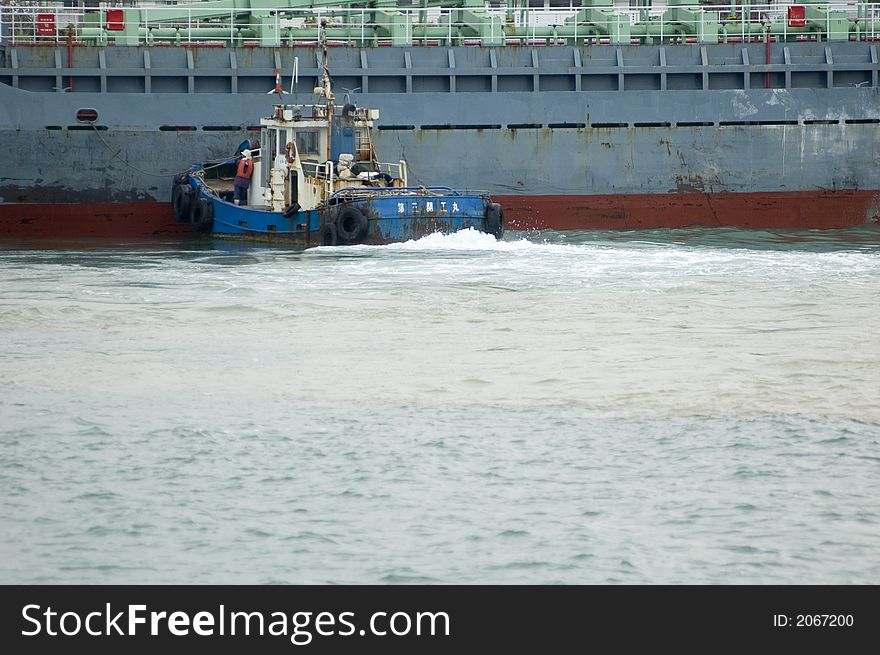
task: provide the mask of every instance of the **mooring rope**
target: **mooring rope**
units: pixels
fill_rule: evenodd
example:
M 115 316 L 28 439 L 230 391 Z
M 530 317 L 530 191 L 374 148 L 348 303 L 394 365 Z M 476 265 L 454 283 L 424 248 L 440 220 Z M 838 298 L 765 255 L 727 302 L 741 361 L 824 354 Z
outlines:
M 119 161 L 129 168 L 141 174 L 160 178 L 175 177 L 187 173 L 189 169 L 172 173 L 156 173 L 143 170 L 131 164 L 125 158 L 119 158 Z M 112 154 L 112 158 L 117 158 L 122 153 L 122 149 L 114 151 L 112 146 L 101 134 L 101 130 L 99 130 L 95 124 L 90 124 L 94 132 L 105 146 Z M 203 170 L 209 170 L 221 166 L 230 159 L 217 160 L 214 164 L 203 166 Z

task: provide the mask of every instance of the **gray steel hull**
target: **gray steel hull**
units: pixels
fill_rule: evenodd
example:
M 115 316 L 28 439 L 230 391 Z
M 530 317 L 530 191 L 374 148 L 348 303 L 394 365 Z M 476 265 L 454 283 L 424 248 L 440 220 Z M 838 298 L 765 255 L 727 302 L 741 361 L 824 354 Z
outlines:
M 503 204 L 511 227 L 604 228 L 657 227 L 700 223 L 754 227 L 834 227 L 876 220 L 880 177 L 876 164 L 880 106 L 875 46 L 851 43 L 825 44 L 806 43 L 775 47 L 771 58 L 796 64 L 743 64 L 763 57 L 763 46 L 593 47 L 508 48 L 489 57 L 484 48 L 382 49 L 333 49 L 331 67 L 340 98 L 345 87 L 367 87 L 349 97 L 356 103 L 381 109 L 375 144 L 383 160 L 407 159 L 413 183 L 449 185 L 464 190 L 486 190 Z M 56 48 L 19 48 L 6 50 L 0 64 L 0 143 L 6 163 L 0 171 L 0 235 L 25 233 L 41 222 L 47 232 L 53 203 L 152 208 L 158 225 L 170 196 L 171 178 L 195 161 L 229 156 L 280 97 L 255 90 L 271 88 L 274 65 L 286 70 L 295 53 L 306 61 L 315 59 L 312 49 L 210 50 L 199 52 L 185 65 L 155 66 L 162 57 L 178 57 L 187 49 L 107 48 L 78 51 L 83 67 L 66 68 Z M 98 128 L 75 121 L 80 108 L 96 109 Z M 74 93 L 50 92 L 41 86 L 73 82 Z M 310 89 L 312 67 L 302 67 L 299 88 Z M 282 101 L 311 101 L 310 92 L 282 96 Z M 88 67 L 87 60 L 104 58 L 104 67 Z M 767 82 L 779 88 L 751 88 Z

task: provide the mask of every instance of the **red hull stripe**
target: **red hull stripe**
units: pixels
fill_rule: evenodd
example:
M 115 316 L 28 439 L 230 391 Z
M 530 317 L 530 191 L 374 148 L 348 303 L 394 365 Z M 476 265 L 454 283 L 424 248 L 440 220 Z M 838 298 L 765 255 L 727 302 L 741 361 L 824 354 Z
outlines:
M 127 202 L 123 203 L 61 204 L 0 204 L 0 237 L 60 237 L 64 238 L 105 237 L 124 238 L 146 236 L 159 236 L 192 233 L 188 225 L 174 222 L 169 202 Z
M 579 229 L 624 230 L 685 227 L 697 225 L 735 227 L 747 229 L 822 229 L 843 228 L 868 223 L 880 223 L 880 191 L 816 191 L 761 193 L 711 193 L 609 195 L 493 196 L 504 208 L 507 230 L 545 229 L 568 230 Z M 88 204 L 26 204 L 0 203 L 0 237 L 113 237 L 122 238 L 190 234 L 190 226 L 173 221 L 169 202 L 127 202 Z
M 553 229 L 560 230 L 583 229 L 623 230 L 685 227 L 698 225 L 735 227 L 747 229 L 833 229 L 880 222 L 880 191 L 816 191 L 749 193 L 699 193 L 608 195 L 492 196 L 504 208 L 506 227 L 510 229 Z

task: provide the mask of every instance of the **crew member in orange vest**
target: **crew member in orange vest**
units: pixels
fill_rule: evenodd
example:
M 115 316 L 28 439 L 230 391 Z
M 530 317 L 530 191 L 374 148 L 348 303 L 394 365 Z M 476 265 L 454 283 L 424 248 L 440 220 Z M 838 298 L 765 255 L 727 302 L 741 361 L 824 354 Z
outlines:
M 242 151 L 242 157 L 238 164 L 236 176 L 234 180 L 234 203 L 237 205 L 247 205 L 247 191 L 249 187 L 253 169 L 252 153 L 248 148 Z

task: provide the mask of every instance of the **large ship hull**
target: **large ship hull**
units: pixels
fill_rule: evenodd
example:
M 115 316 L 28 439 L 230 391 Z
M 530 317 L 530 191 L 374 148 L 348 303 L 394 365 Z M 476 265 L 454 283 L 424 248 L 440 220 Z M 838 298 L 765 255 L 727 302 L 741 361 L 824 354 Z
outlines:
M 380 108 L 376 147 L 384 160 L 406 159 L 414 182 L 486 191 L 503 204 L 509 229 L 631 229 L 713 225 L 752 228 L 837 228 L 877 221 L 880 214 L 880 169 L 876 166 L 880 108 L 876 46 L 866 42 L 826 43 L 773 44 L 768 55 L 763 43 L 678 46 L 510 47 L 492 56 L 479 48 L 335 48 L 330 54 L 336 88 L 358 88 L 347 100 Z M 259 136 L 251 127 L 279 97 L 271 93 L 276 66 L 290 71 L 293 59 L 314 62 L 314 48 L 213 49 L 153 48 L 75 48 L 71 67 L 65 65 L 69 53 L 53 47 L 6 48 L 0 61 L 0 151 L 5 153 L 0 176 L 0 237 L 136 236 L 180 233 L 168 203 L 174 175 L 188 168 L 194 153 L 227 158 L 242 140 Z M 309 98 L 317 68 L 300 67 L 299 83 L 285 100 Z M 77 111 L 86 108 L 98 113 L 95 123 L 77 122 Z M 66 83 L 74 93 L 51 90 Z
M 752 193 L 702 193 L 585 195 L 500 195 L 492 197 L 505 208 L 506 228 L 510 230 L 576 230 L 580 229 L 627 230 L 688 227 L 697 225 L 736 227 L 746 229 L 829 229 L 850 227 L 867 223 L 880 224 L 880 191 L 829 191 Z M 192 232 L 187 225 L 173 220 L 169 203 L 152 201 L 106 203 L 0 203 L 0 237 L 17 238 L 76 238 L 109 237 L 122 239 L 182 235 Z

